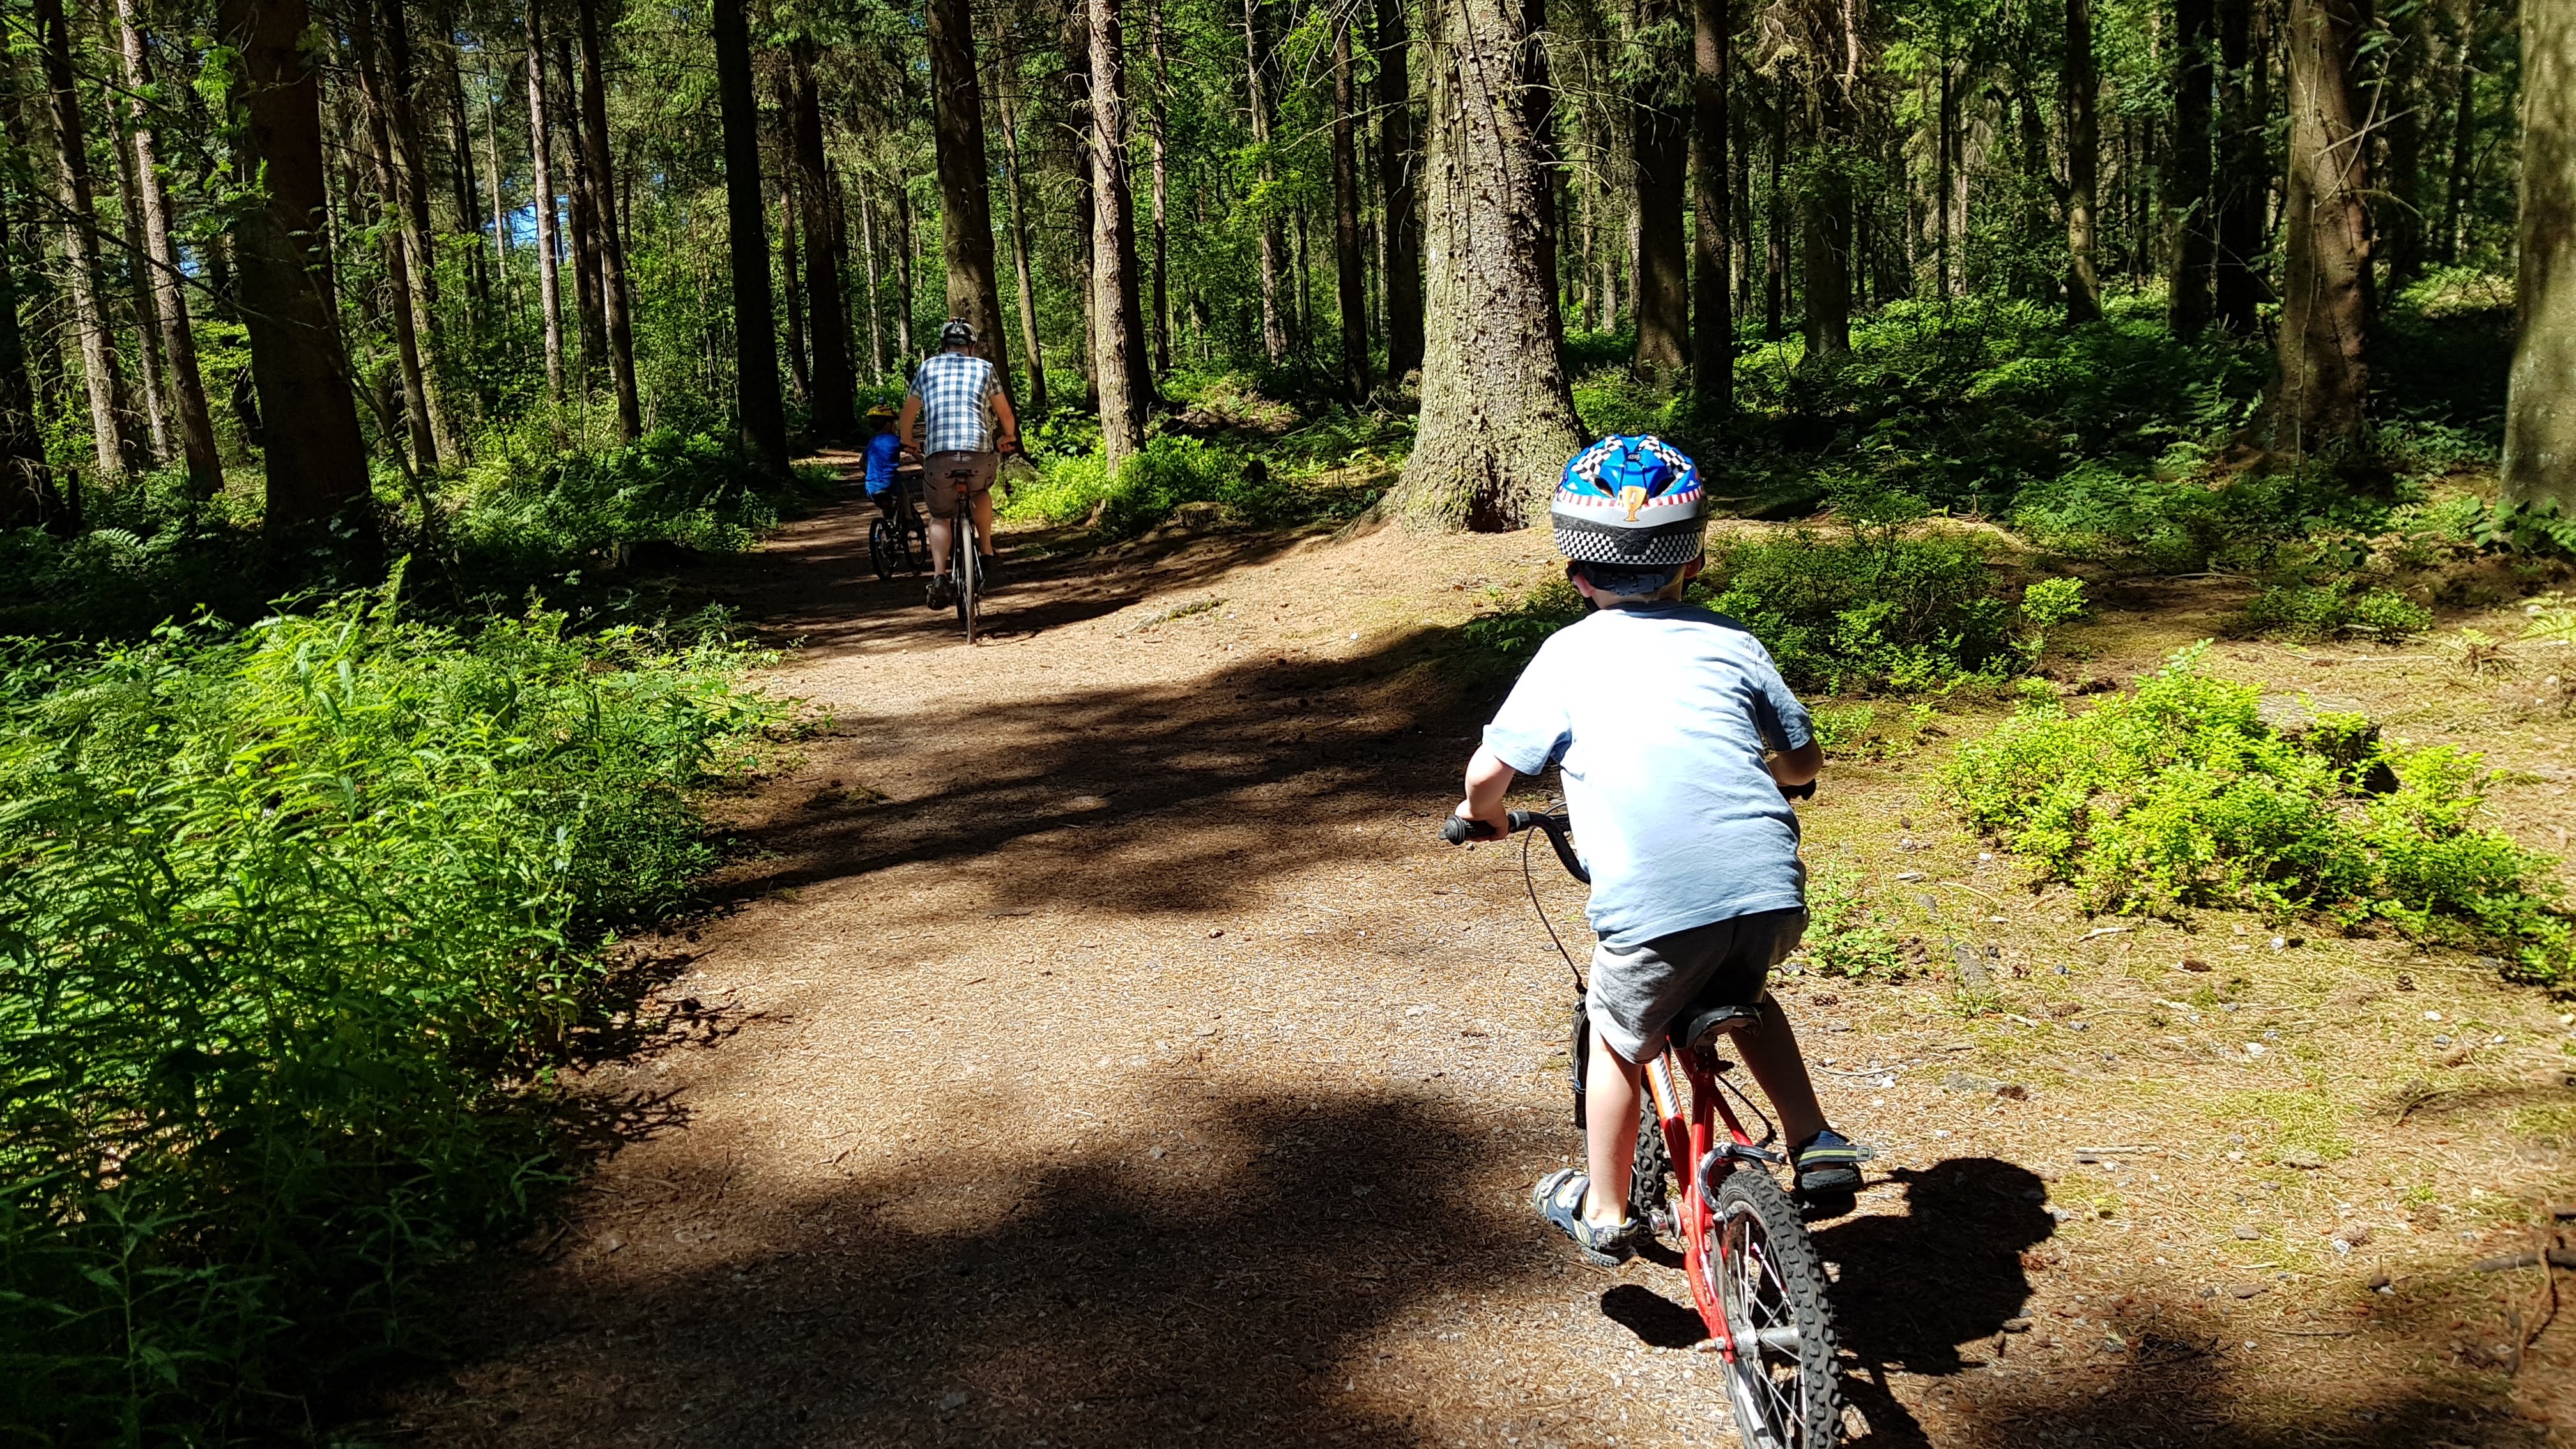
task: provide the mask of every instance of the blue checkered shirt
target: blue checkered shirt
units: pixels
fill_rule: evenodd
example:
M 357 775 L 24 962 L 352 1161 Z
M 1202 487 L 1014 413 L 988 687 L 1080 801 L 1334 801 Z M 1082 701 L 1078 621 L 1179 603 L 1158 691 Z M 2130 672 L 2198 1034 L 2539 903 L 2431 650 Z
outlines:
M 999 391 L 998 377 L 991 361 L 963 353 L 943 352 L 927 357 L 913 376 L 909 391 L 922 401 L 922 450 L 925 454 L 952 451 L 983 452 L 994 448 L 993 398 Z

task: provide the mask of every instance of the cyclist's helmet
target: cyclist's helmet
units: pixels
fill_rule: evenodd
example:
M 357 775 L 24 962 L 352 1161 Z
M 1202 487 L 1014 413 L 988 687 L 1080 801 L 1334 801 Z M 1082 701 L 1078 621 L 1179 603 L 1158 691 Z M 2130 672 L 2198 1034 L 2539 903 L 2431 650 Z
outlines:
M 1582 450 L 1567 464 L 1552 501 L 1551 516 L 1557 547 L 1569 560 L 1644 568 L 1678 566 L 1700 558 L 1703 552 L 1702 490 L 1696 467 L 1689 458 L 1655 436 L 1639 435 L 1607 437 Z
M 962 319 L 949 319 L 941 330 L 940 343 L 943 348 L 977 345 L 978 340 L 976 330 L 972 324 Z

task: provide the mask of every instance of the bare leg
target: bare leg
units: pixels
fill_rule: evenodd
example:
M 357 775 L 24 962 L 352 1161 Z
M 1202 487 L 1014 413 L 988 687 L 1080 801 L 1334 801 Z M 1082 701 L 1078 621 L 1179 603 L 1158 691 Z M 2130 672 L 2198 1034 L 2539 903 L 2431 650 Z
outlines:
M 1611 1048 L 1596 1029 L 1592 1034 L 1585 1097 L 1589 1186 L 1583 1209 L 1584 1218 L 1597 1227 L 1613 1227 L 1628 1220 L 1627 1204 L 1639 1121 L 1641 1065 L 1627 1061 Z
M 994 511 L 991 496 L 989 491 L 975 493 L 972 498 L 973 515 L 980 553 L 986 557 L 992 557 L 995 551 L 993 528 Z
M 953 522 L 933 515 L 927 523 L 927 534 L 933 575 L 947 573 L 949 569 L 949 555 L 954 527 Z
M 1736 1034 L 1734 1043 L 1757 1081 L 1780 1114 L 1782 1130 L 1789 1145 L 1801 1144 L 1825 1127 L 1826 1122 L 1793 1030 L 1783 1009 L 1766 995 L 1761 1005 L 1762 1017 L 1759 1027 Z

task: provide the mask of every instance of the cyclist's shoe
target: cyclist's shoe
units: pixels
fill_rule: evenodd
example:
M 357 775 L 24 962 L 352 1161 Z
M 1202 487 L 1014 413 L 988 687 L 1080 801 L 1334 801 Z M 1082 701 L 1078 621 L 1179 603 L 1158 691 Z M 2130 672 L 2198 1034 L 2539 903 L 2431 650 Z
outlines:
M 927 585 L 925 597 L 925 606 L 932 611 L 944 610 L 955 602 L 955 585 L 948 574 L 941 573 L 932 576 Z
M 1791 1155 L 1795 1165 L 1795 1186 L 1799 1195 L 1812 1197 L 1854 1193 L 1861 1184 L 1859 1165 L 1866 1151 L 1830 1128 L 1826 1128 L 1792 1149 Z
M 1564 1232 L 1587 1260 L 1601 1267 L 1616 1266 L 1633 1257 L 1649 1230 L 1645 1223 L 1633 1217 L 1610 1230 L 1596 1227 L 1583 1217 L 1582 1206 L 1589 1187 L 1588 1176 L 1579 1169 L 1560 1169 L 1539 1180 L 1533 1192 L 1533 1206 L 1545 1220 Z

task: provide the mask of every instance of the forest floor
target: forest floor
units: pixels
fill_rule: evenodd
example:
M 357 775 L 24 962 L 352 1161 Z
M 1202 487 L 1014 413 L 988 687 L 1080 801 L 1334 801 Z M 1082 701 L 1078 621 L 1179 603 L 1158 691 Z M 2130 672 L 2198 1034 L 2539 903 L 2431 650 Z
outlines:
M 1723 1393 L 1672 1257 L 1592 1270 L 1532 1218 L 1529 1184 L 1577 1154 L 1564 1080 L 1568 976 L 1525 896 L 1518 848 L 1445 849 L 1433 834 L 1507 671 L 1479 661 L 1458 626 L 1554 568 L 1548 537 L 1166 530 L 1105 551 L 1037 530 L 1005 535 L 1016 566 L 979 647 L 866 561 L 867 504 L 854 495 L 692 579 L 794 649 L 769 680 L 829 720 L 761 783 L 714 806 L 737 848 L 705 919 L 634 947 L 667 975 L 658 997 L 682 1028 L 578 1084 L 632 1127 L 574 1198 L 564 1228 L 481 1272 L 451 1309 L 458 1360 L 400 1394 L 363 1433 L 435 1445 L 1719 1444 L 1733 1442 Z M 1832 1271 L 1858 1442 L 1874 1445 L 2576 1444 L 2576 1277 L 2477 1264 L 2541 1248 L 2576 1180 L 2576 1101 L 2563 1005 L 2464 956 L 2206 911 L 2186 923 L 2094 919 L 1958 829 L 1930 788 L 1948 744 L 2001 712 L 1946 704 L 1914 750 L 1830 768 L 1807 818 L 1810 858 L 1841 860 L 1932 962 L 1906 981 L 1783 979 L 1832 1115 L 1882 1152 L 1857 1212 L 1817 1229 Z M 2400 736 L 2471 741 L 2510 771 L 2490 807 L 2528 845 L 2563 849 L 2576 724 L 2513 704 L 2535 681 L 2471 681 L 2429 649 L 2220 643 L 2212 668 L 2376 713 Z M 2122 682 L 2213 627 L 2242 589 L 2205 579 L 2113 590 L 2066 644 L 2083 671 Z M 1540 852 L 1539 893 L 1578 942 L 1580 893 Z M 1983 950 L 1994 989 L 1970 1001 L 1944 963 Z

